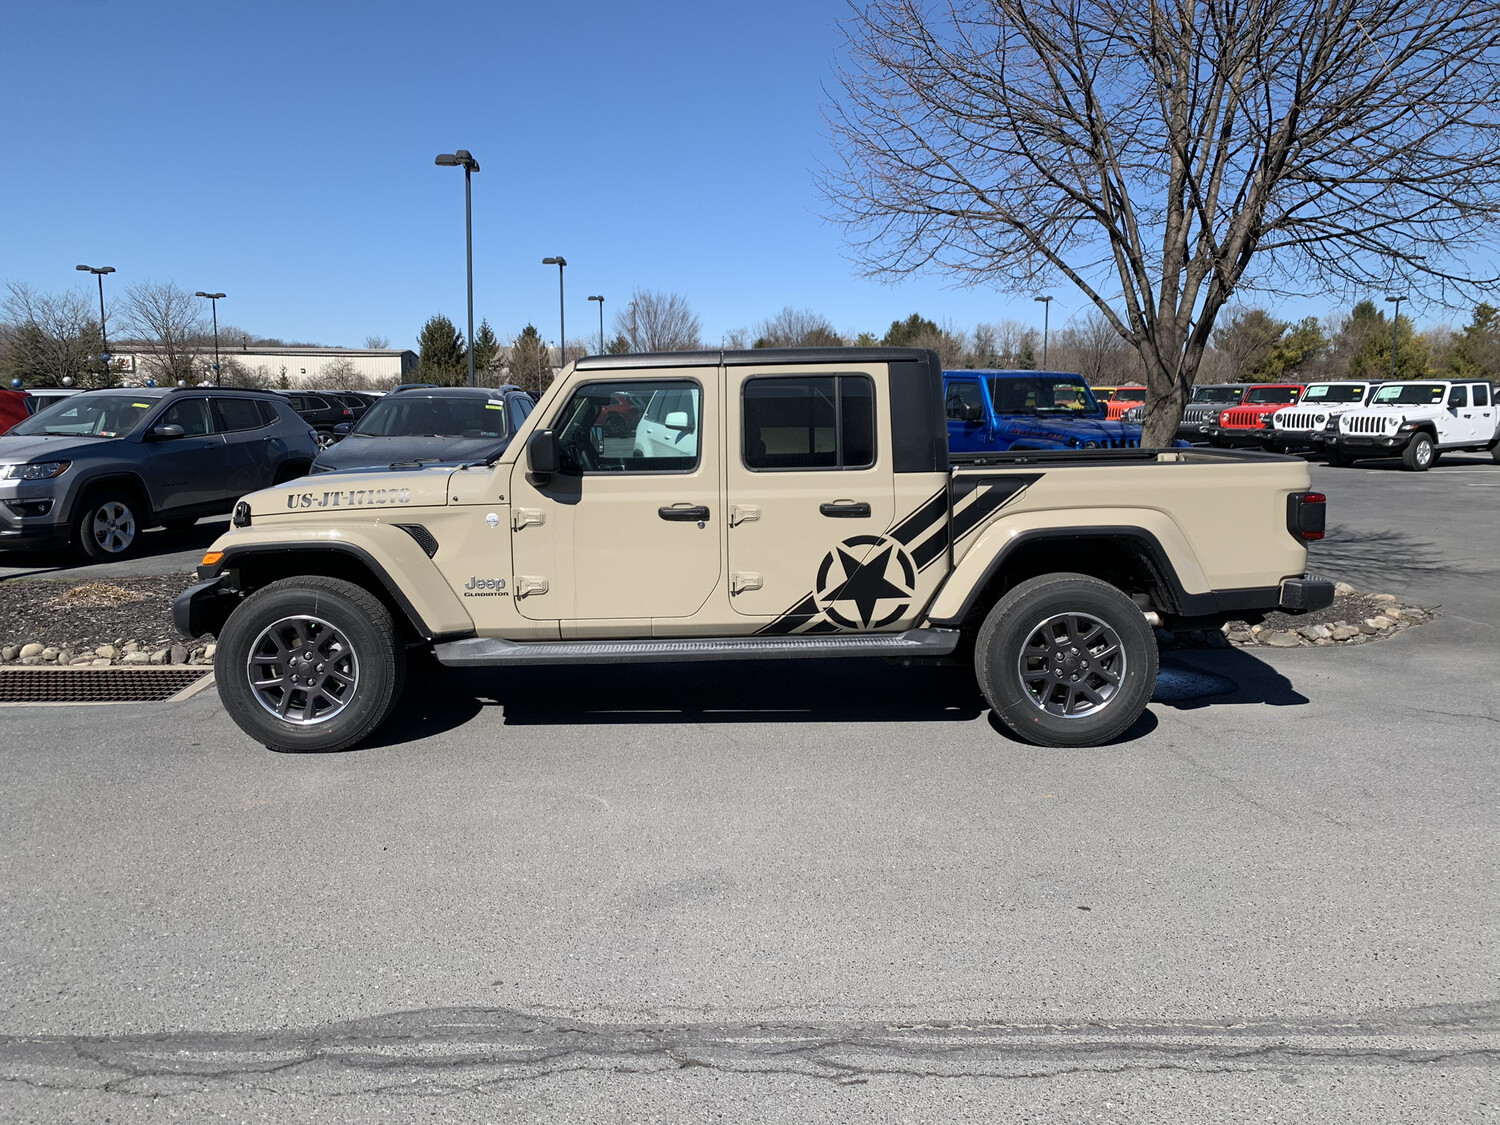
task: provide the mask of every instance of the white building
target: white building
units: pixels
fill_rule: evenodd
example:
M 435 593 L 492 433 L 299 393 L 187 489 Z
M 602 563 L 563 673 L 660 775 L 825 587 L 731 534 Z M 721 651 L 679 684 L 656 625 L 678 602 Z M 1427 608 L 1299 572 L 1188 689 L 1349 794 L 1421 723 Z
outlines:
M 391 386 L 414 379 L 419 355 L 414 350 L 305 347 L 233 346 L 224 339 L 220 349 L 221 373 L 228 373 L 231 362 L 253 375 L 261 375 L 272 387 L 281 385 L 283 375 L 288 386 L 295 387 L 336 375 L 339 382 Z M 111 366 L 128 382 L 143 384 L 151 374 L 153 354 L 149 349 L 122 343 L 112 358 Z M 209 350 L 196 356 L 204 380 L 212 381 L 213 352 Z

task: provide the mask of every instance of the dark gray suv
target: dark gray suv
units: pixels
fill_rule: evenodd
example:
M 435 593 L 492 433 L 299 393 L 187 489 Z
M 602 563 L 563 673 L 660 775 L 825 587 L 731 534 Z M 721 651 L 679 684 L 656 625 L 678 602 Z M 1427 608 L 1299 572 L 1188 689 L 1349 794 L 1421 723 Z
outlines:
M 50 547 L 75 542 L 94 560 L 109 561 L 129 556 L 145 527 L 189 527 L 200 517 L 228 512 L 242 495 L 306 474 L 317 452 L 316 435 L 283 397 L 272 393 L 201 388 L 173 389 L 154 388 L 91 391 L 74 395 L 43 410 L 0 437 L 0 550 Z

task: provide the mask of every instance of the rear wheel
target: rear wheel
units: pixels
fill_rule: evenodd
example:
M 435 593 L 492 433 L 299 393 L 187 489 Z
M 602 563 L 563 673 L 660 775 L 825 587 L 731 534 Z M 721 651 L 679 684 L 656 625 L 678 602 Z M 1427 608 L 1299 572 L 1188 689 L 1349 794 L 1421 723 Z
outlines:
M 1435 447 L 1429 435 L 1419 432 L 1413 436 L 1402 455 L 1403 463 L 1408 470 L 1417 472 L 1426 471 L 1435 462 Z
M 273 750 L 288 752 L 323 752 L 341 750 L 366 738 L 389 717 L 399 697 L 404 677 L 405 656 L 388 609 L 365 589 L 344 580 L 315 576 L 280 580 L 253 594 L 232 613 L 221 634 L 215 661 L 216 681 L 225 708 L 241 729 Z
M 1335 445 L 1328 445 L 1326 452 L 1327 463 L 1331 466 L 1344 468 L 1352 466 L 1354 459 L 1346 454 Z
M 128 493 L 110 489 L 92 493 L 82 506 L 75 523 L 76 538 L 85 554 L 97 562 L 116 561 L 130 556 L 137 546 L 141 527 L 141 515 L 137 500 Z
M 1023 739 L 1046 746 L 1097 746 L 1119 736 L 1139 718 L 1153 692 L 1158 669 L 1156 641 L 1140 609 L 1115 587 L 1086 575 L 1065 573 L 1041 576 L 1021 583 L 1001 598 L 986 618 L 976 641 L 975 664 L 978 683 L 998 719 Z

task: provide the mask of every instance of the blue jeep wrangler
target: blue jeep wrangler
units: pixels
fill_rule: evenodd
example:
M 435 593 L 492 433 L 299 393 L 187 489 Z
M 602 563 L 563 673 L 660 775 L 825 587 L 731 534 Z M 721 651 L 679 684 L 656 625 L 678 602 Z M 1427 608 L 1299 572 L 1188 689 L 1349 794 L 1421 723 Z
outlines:
M 1015 449 L 1054 450 L 1139 447 L 1141 438 L 1141 426 L 1107 420 L 1103 409 L 1080 374 L 1027 371 L 959 370 L 944 372 L 944 392 L 950 452 L 991 452 Z

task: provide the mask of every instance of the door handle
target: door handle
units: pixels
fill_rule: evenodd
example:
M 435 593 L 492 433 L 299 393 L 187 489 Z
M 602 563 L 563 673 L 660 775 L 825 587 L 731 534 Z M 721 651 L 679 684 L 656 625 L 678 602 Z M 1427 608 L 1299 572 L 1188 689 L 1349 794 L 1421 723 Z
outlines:
M 693 522 L 708 521 L 711 512 L 707 506 L 670 506 L 658 508 L 658 513 L 661 518 L 668 521 L 681 522 Z
M 871 505 L 867 502 L 857 502 L 850 500 L 840 500 L 828 503 L 820 505 L 820 512 L 825 516 L 839 518 L 869 518 L 872 513 Z

